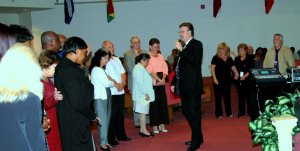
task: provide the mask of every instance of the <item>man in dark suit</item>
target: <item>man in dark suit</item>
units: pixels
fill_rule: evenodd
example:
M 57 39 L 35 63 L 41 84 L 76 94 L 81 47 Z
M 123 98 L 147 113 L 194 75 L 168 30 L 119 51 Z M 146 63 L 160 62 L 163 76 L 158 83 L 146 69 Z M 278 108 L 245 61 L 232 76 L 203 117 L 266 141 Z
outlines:
M 192 132 L 192 136 L 191 141 L 185 142 L 186 145 L 190 145 L 187 150 L 190 151 L 197 150 L 203 142 L 203 137 L 201 127 L 201 95 L 203 91 L 203 85 L 201 68 L 202 62 L 203 51 L 203 47 L 201 42 L 193 38 L 194 34 L 194 29 L 192 24 L 188 22 L 180 24 L 179 28 L 180 28 L 179 34 L 181 38 L 185 43 L 185 47 L 181 51 L 177 70 L 177 74 L 179 74 L 179 85 L 180 93 L 182 104 L 183 112 L 188 122 Z

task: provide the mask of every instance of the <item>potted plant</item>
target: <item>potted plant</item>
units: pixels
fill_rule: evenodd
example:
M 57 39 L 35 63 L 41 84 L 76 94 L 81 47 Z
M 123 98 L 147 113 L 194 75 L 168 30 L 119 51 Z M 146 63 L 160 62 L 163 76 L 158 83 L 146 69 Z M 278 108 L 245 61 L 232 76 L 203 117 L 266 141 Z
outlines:
M 265 151 L 278 151 L 278 136 L 277 132 L 275 128 L 272 124 L 271 118 L 276 116 L 289 115 L 295 116 L 294 104 L 300 97 L 300 92 L 296 90 L 294 94 L 289 93 L 285 93 L 281 96 L 278 97 L 274 100 L 266 100 L 265 103 L 265 109 L 261 115 L 255 120 L 249 122 L 249 127 L 252 131 L 253 137 L 253 143 L 256 144 L 262 144 L 262 150 Z M 293 136 L 297 133 L 300 132 L 300 129 L 297 125 L 293 130 L 292 134 Z

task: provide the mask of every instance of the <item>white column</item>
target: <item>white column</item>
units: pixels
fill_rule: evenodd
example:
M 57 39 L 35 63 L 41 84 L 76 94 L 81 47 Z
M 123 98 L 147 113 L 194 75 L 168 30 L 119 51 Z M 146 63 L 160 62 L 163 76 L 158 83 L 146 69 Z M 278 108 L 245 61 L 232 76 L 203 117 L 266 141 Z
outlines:
M 292 132 L 293 128 L 297 125 L 297 118 L 293 116 L 289 115 L 282 115 L 284 116 L 275 117 L 271 118 L 272 122 L 272 123 L 276 128 L 276 130 L 278 134 L 278 139 L 279 145 L 278 143 L 279 151 L 291 151 L 293 150 L 292 145 Z

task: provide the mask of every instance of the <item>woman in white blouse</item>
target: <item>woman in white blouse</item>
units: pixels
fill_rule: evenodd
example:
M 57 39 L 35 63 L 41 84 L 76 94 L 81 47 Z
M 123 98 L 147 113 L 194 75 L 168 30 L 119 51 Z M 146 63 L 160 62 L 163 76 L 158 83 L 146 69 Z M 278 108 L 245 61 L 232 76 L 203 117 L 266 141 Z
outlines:
M 91 81 L 94 86 L 94 107 L 95 111 L 100 119 L 101 119 L 101 125 L 98 125 L 99 141 L 99 145 L 100 143 L 101 150 L 110 150 L 107 138 L 107 136 L 109 124 L 111 112 L 111 96 L 110 87 L 113 87 L 118 85 L 115 80 L 112 79 L 108 76 L 106 74 L 104 69 L 109 59 L 109 52 L 105 51 L 106 50 L 98 49 L 100 50 L 96 51 L 92 59 L 91 64 L 90 70 L 91 72 Z
M 139 134 L 144 137 L 150 137 L 154 136 L 146 129 L 146 123 L 145 118 L 147 113 L 148 115 L 149 111 L 149 104 L 154 101 L 154 91 L 152 83 L 152 78 L 149 72 L 146 70 L 150 57 L 148 54 L 143 53 L 141 54 L 135 58 L 135 62 L 136 64 L 133 70 L 133 84 L 132 95 L 132 99 L 134 103 L 134 111 L 138 113 L 139 113 L 140 117 L 139 116 L 140 124 L 140 130 Z

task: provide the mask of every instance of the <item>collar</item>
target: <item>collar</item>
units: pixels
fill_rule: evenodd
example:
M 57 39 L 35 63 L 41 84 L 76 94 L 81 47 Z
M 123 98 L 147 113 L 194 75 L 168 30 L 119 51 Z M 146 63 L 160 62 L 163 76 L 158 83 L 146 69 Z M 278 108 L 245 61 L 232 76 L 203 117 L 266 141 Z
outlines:
M 188 43 L 194 38 L 192 36 L 185 44 L 185 46 L 189 44 Z

